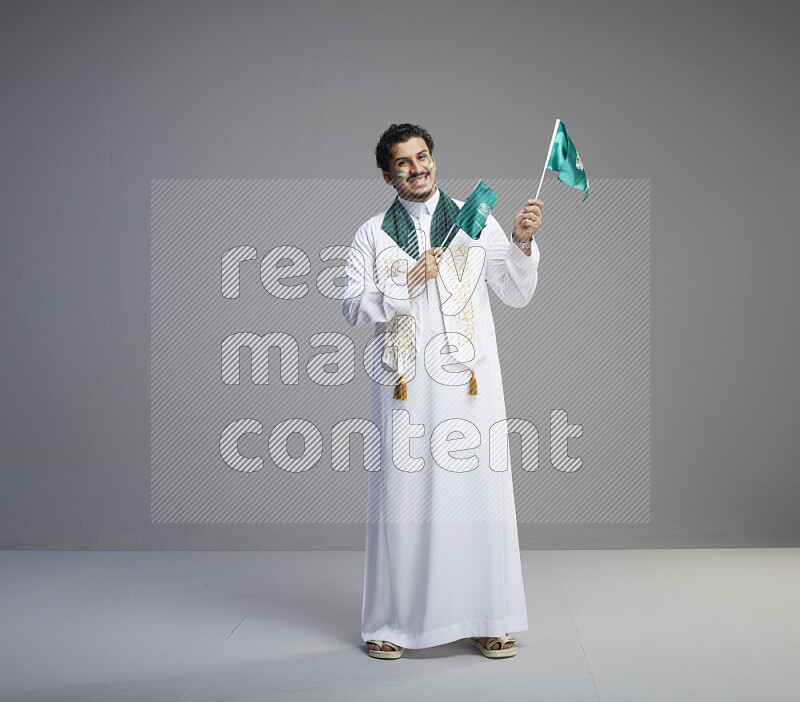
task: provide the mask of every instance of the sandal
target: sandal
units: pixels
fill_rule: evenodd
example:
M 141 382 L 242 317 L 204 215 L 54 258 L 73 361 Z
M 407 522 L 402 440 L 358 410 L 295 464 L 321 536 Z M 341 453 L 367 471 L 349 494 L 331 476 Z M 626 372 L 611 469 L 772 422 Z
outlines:
M 510 642 L 515 644 L 516 639 L 512 636 L 507 634 L 500 637 L 489 637 L 485 645 L 480 642 L 480 637 L 471 637 L 470 643 L 477 648 L 479 648 L 485 657 L 494 658 L 503 658 L 516 655 L 516 649 L 515 645 L 508 648 L 502 648 L 506 643 Z M 501 646 L 497 649 L 490 648 L 497 642 Z
M 405 651 L 405 648 L 392 643 L 388 641 L 378 640 L 368 640 L 366 644 L 375 644 L 379 646 L 379 649 L 372 649 L 367 646 L 368 652 L 371 657 L 385 659 L 396 659 L 402 657 Z M 388 651 L 383 649 L 384 644 L 393 647 L 394 650 Z

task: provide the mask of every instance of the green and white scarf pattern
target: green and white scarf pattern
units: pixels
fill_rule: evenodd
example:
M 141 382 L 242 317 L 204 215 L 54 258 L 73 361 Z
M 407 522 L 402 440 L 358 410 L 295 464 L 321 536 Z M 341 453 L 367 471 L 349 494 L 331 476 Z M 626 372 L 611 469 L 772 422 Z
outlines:
M 477 308 L 472 299 L 476 278 L 483 270 L 485 251 L 480 246 L 469 256 L 469 251 L 474 240 L 459 230 L 445 251 L 437 280 L 437 284 L 443 309 L 442 314 L 445 329 L 448 333 L 448 339 L 459 353 L 469 358 L 472 349 L 474 353 L 470 361 L 460 361 L 472 371 L 469 387 L 469 395 L 477 395 L 477 384 L 474 368 L 482 353 L 480 327 Z M 404 279 L 405 274 L 418 260 L 420 254 L 415 224 L 398 197 L 385 214 L 381 227 L 397 245 L 380 252 L 376 266 L 378 280 L 384 280 L 388 277 Z M 405 400 L 407 396 L 405 374 L 417 355 L 414 316 L 396 313 L 389 322 L 388 335 L 382 358 L 385 365 L 396 370 L 397 378 L 394 395 L 395 399 Z M 440 189 L 440 197 L 431 220 L 430 247 L 441 246 L 450 231 L 459 211 L 459 206 Z M 409 291 L 410 299 L 420 294 L 418 290 Z M 400 265 L 404 260 L 407 266 Z

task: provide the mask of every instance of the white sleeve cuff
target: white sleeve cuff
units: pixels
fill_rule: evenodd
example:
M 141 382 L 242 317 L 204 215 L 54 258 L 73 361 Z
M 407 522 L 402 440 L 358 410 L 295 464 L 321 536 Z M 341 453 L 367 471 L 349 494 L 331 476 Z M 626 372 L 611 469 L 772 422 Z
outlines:
M 506 252 L 509 265 L 521 273 L 528 273 L 532 270 L 537 270 L 540 257 L 540 252 L 534 238 L 531 238 L 531 253 L 528 257 L 511 239 L 508 246 L 515 251 Z

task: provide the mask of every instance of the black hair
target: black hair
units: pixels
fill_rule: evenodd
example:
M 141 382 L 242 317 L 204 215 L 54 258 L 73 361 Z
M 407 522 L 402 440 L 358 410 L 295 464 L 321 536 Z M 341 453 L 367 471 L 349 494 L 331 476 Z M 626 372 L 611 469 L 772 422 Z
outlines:
M 375 148 L 376 165 L 383 171 L 390 171 L 391 153 L 392 147 L 399 143 L 405 142 L 414 137 L 419 137 L 424 140 L 430 153 L 433 154 L 434 144 L 433 140 L 430 134 L 421 126 L 408 123 L 403 123 L 399 124 L 393 124 L 382 134 L 378 143 Z

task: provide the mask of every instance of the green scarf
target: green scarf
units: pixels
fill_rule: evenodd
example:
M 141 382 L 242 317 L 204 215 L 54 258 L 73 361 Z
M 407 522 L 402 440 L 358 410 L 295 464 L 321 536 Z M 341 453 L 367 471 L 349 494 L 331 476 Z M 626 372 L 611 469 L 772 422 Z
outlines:
M 381 227 L 408 255 L 417 260 L 420 255 L 415 224 L 397 196 L 386 213 Z M 459 206 L 439 188 L 439 199 L 432 217 L 430 237 L 430 247 L 436 247 L 441 246 L 452 226 L 459 211 Z
M 387 211 L 381 226 L 382 230 L 386 232 L 399 247 L 415 260 L 419 259 L 418 240 L 414 223 L 398 196 Z M 459 212 L 459 206 L 439 188 L 440 197 L 433 214 L 431 223 L 430 244 L 431 248 L 441 246 L 451 229 Z M 407 400 L 407 383 L 401 371 L 394 389 L 394 400 Z M 409 336 L 408 326 L 402 327 L 405 315 L 393 318 L 392 330 L 398 337 Z M 474 367 L 468 389 L 468 394 L 474 396 L 478 394 Z M 474 319 L 473 324 L 477 324 L 477 315 L 472 313 L 471 301 L 469 313 L 458 316 Z M 406 340 L 394 342 L 399 346 L 414 343 Z

